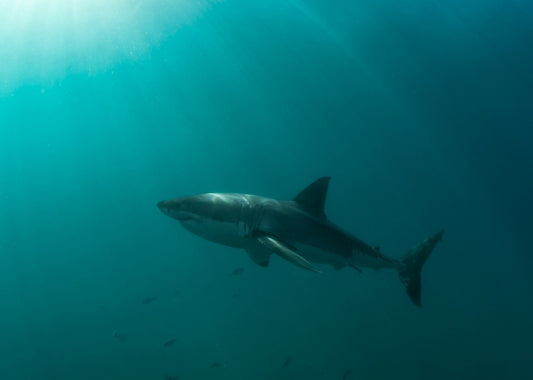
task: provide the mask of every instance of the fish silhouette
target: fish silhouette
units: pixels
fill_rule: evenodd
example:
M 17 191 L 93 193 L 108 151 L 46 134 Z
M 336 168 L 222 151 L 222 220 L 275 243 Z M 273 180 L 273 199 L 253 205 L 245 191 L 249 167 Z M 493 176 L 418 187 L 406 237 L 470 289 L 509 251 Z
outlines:
M 231 274 L 233 276 L 235 276 L 243 274 L 244 270 L 245 269 L 241 267 L 237 267 L 239 268 L 234 269 Z
M 172 346 L 177 340 L 176 338 L 173 338 L 168 340 L 163 343 L 163 346 L 167 348 Z
M 147 296 L 141 300 L 141 302 L 143 305 L 147 305 L 157 300 L 157 297 L 153 296 Z
M 112 334 L 112 337 L 118 341 L 121 342 L 125 342 L 128 340 L 128 336 L 124 333 L 121 332 L 117 330 L 114 330 Z
M 282 368 L 286 368 L 287 367 L 291 364 L 293 359 L 292 358 L 291 356 L 288 356 L 285 360 L 282 365 Z

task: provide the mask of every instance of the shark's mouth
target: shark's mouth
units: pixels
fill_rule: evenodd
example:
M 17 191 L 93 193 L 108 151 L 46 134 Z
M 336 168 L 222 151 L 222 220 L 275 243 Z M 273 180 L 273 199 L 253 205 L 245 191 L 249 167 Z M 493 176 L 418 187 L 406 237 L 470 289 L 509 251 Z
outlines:
M 194 214 L 186 213 L 180 213 L 177 215 L 173 217 L 181 222 L 200 222 L 201 220 L 202 219 L 198 216 Z

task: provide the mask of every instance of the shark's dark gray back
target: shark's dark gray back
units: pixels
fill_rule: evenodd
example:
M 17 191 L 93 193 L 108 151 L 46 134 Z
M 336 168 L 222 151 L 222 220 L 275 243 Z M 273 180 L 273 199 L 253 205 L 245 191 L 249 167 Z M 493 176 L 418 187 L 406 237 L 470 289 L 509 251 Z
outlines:
M 348 257 L 352 255 L 355 249 L 360 252 L 373 256 L 381 256 L 372 247 L 337 226 L 327 219 L 324 209 L 326 200 L 330 177 L 321 177 L 302 190 L 292 201 L 277 201 L 259 197 L 250 198 L 255 205 L 256 210 L 260 209 L 260 222 L 256 227 L 257 232 L 261 232 L 275 236 L 289 243 L 296 242 Z
M 262 212 L 262 217 L 256 231 L 268 234 L 275 236 L 288 243 L 297 242 L 307 245 L 309 245 L 347 257 L 351 256 L 354 243 L 354 238 L 338 228 L 332 223 L 325 218 L 320 218 L 310 214 L 301 208 L 299 204 L 293 201 L 280 201 L 277 207 L 266 207 Z

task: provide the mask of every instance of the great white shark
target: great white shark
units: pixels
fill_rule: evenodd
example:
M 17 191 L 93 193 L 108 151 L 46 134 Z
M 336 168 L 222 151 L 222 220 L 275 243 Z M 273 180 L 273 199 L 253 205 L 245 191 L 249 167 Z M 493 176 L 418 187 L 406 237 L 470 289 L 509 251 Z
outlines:
M 360 271 L 360 267 L 367 267 L 375 269 L 388 268 L 396 270 L 412 302 L 421 307 L 421 270 L 428 257 L 443 235 L 443 230 L 426 239 L 398 259 L 384 255 L 379 248 L 370 245 L 332 223 L 326 216 L 324 208 L 330 177 L 321 177 L 299 193 L 294 199 L 287 201 L 273 199 L 255 195 L 235 193 L 208 193 L 162 201 L 156 205 L 165 214 L 177 220 L 189 231 L 205 239 L 227 246 L 244 249 L 252 260 L 257 264 L 264 267 L 268 266 L 271 255 L 275 254 L 300 267 L 315 272 L 321 272 L 310 263 L 330 264 L 337 270 L 348 266 Z

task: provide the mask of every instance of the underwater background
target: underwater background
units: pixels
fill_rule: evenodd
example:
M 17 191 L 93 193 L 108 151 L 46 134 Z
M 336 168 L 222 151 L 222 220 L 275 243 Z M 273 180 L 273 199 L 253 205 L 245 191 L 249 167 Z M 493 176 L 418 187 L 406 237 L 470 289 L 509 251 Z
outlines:
M 532 267 L 533 155 L 533 5 L 529 1 L 324 0 L 129 1 L 1 0 L 0 9 L 0 379 L 533 379 Z M 422 309 L 411 304 L 395 272 L 325 268 L 322 275 L 307 272 L 274 256 L 266 270 L 252 263 L 245 252 L 210 243 L 191 234 L 155 207 L 159 200 L 205 192 L 242 192 L 289 200 L 319 176 L 332 176 L 325 212 L 331 220 L 394 258 L 444 227 L 446 232 L 422 272 Z

